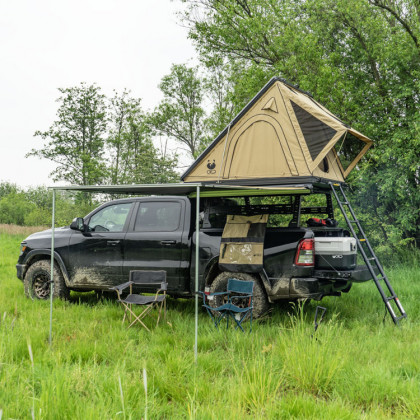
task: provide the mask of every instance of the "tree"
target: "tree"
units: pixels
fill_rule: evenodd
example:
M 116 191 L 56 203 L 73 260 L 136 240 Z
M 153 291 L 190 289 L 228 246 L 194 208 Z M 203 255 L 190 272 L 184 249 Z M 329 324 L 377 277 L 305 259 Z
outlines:
M 176 157 L 168 156 L 159 152 L 152 143 L 152 132 L 148 116 L 141 110 L 140 99 L 130 97 L 127 90 L 121 94 L 115 93 L 114 97 L 110 99 L 110 107 L 109 120 L 111 128 L 106 142 L 109 158 L 108 170 L 109 176 L 108 180 L 111 184 L 132 183 L 162 183 L 175 181 L 178 177 L 174 170 L 177 162 Z
M 205 93 L 206 97 L 213 107 L 206 119 L 206 126 L 208 130 L 208 138 L 202 145 L 202 149 L 206 146 L 227 126 L 234 117 L 235 113 L 235 104 L 233 98 L 234 81 L 232 76 L 233 72 L 228 61 L 217 55 L 213 55 L 204 60 L 205 77 L 203 83 Z
M 104 140 L 107 126 L 105 96 L 100 92 L 100 88 L 95 85 L 87 85 L 83 83 L 76 87 L 58 89 L 61 94 L 57 101 L 60 105 L 57 114 L 57 119 L 46 132 L 37 131 L 34 135 L 40 137 L 46 144 L 40 149 L 33 149 L 26 155 L 45 158 L 57 163 L 57 167 L 51 174 L 55 181 L 63 180 L 73 184 L 86 185 L 98 184 L 103 180 L 105 171 L 104 154 Z
M 243 93 L 252 90 L 256 93 L 271 76 L 279 75 L 309 91 L 328 108 L 349 124 L 358 128 L 375 140 L 376 147 L 369 155 L 370 160 L 360 164 L 353 172 L 349 180 L 355 187 L 361 212 L 368 210 L 367 217 L 373 226 L 382 225 L 385 236 L 403 245 L 414 238 L 420 247 L 420 167 L 420 115 L 419 111 L 420 93 L 420 55 L 419 51 L 420 19 L 418 0 L 287 0 L 279 2 L 268 0 L 200 0 L 188 2 L 184 20 L 190 25 L 190 35 L 202 55 L 221 54 L 242 66 L 245 77 L 239 75 L 235 90 Z M 248 75 L 252 76 L 249 82 L 245 79 Z
M 200 78 L 196 74 L 198 69 L 189 67 L 183 65 L 173 65 L 170 74 L 163 77 L 159 86 L 165 97 L 155 110 L 151 117 L 150 121 L 157 133 L 165 135 L 175 140 L 185 146 L 193 158 L 197 158 L 200 145 L 204 138 L 206 129 L 205 124 L 205 113 L 202 106 L 203 96 L 203 84 Z
M 152 134 L 148 117 L 140 107 L 140 99 L 130 97 L 129 92 L 124 90 L 122 94 L 115 93 L 109 100 L 96 85 L 87 86 L 83 83 L 79 86 L 59 90 L 61 95 L 57 100 L 60 104 L 57 114 L 57 119 L 46 132 L 37 131 L 34 136 L 40 136 L 45 143 L 41 149 L 34 149 L 26 156 L 36 156 L 48 159 L 58 164 L 57 168 L 51 174 L 55 181 L 61 180 L 80 185 L 92 185 L 102 183 L 120 184 L 125 183 L 149 183 L 174 181 L 178 176 L 174 170 L 176 166 L 176 157 L 161 155 L 153 145 Z M 91 195 L 78 194 L 77 201 L 91 202 Z

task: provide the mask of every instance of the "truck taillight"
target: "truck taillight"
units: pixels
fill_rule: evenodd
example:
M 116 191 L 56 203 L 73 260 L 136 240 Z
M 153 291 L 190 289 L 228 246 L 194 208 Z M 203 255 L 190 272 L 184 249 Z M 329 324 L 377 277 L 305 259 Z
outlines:
M 312 238 L 310 239 L 304 239 L 300 241 L 296 255 L 295 260 L 295 265 L 302 266 L 314 266 L 315 255 L 314 250 L 314 239 Z

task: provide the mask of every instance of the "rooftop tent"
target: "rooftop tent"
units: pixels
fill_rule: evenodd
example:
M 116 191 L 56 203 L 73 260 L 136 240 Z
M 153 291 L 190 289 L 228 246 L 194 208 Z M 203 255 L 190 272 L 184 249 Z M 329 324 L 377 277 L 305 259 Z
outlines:
M 200 156 L 180 178 L 186 182 L 223 183 L 227 184 L 258 185 L 283 184 L 301 182 L 334 181 L 342 182 L 373 143 L 370 139 L 342 122 L 308 94 L 278 78 L 273 78 L 265 86 Z

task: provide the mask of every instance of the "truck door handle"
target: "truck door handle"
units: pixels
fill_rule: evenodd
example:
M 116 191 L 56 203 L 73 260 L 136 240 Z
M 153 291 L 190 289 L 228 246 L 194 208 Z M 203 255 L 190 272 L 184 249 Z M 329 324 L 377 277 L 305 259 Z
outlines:
M 120 240 L 108 240 L 107 243 L 107 245 L 114 246 L 118 245 L 120 242 Z
M 165 245 L 171 245 L 176 244 L 176 241 L 174 240 L 165 240 L 160 242 L 162 243 L 160 244 Z

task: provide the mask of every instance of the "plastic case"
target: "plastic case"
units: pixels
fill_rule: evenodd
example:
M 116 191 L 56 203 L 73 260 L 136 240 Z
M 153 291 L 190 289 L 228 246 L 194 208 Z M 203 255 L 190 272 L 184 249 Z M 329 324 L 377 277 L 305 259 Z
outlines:
M 357 251 L 356 239 L 352 237 L 315 237 L 315 267 L 319 269 L 352 270 L 356 267 Z

